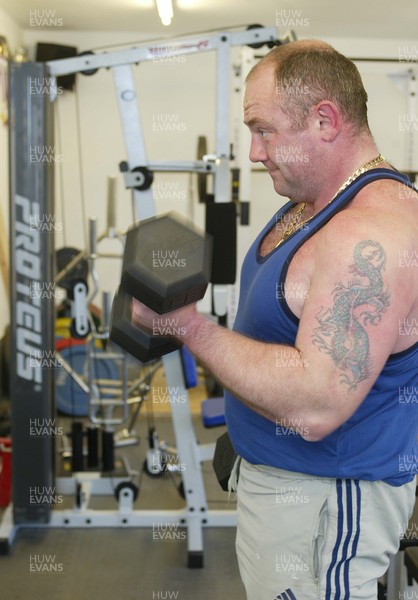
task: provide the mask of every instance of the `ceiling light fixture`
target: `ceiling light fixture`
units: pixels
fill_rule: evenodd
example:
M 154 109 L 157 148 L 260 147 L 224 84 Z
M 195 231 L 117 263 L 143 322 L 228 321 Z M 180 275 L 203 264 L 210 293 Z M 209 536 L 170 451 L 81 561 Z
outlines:
M 172 0 L 156 0 L 157 7 L 160 18 L 163 25 L 170 26 L 173 15 Z

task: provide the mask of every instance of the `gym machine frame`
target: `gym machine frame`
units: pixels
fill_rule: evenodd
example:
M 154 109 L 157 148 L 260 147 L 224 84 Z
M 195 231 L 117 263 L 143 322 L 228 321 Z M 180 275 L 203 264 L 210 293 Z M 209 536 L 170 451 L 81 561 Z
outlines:
M 98 473 L 74 473 L 72 477 L 55 478 L 53 437 L 30 438 L 29 431 L 31 419 L 51 423 L 54 418 L 54 369 L 36 368 L 36 360 L 45 352 L 54 353 L 54 300 L 39 302 L 31 296 L 31 286 L 36 283 L 53 281 L 54 244 L 51 232 L 42 232 L 30 226 L 33 214 L 53 214 L 53 169 L 50 164 L 31 164 L 30 149 L 35 146 L 51 146 L 53 135 L 51 102 L 55 101 L 57 88 L 52 86 L 50 97 L 28 94 L 30 78 L 51 78 L 79 72 L 90 75 L 100 68 L 112 68 L 127 154 L 127 168 L 124 174 L 126 186 L 132 188 L 135 220 L 142 220 L 155 215 L 151 184 L 147 180 L 147 171 L 174 171 L 210 173 L 214 176 L 215 202 L 230 202 L 230 167 L 229 112 L 231 47 L 263 43 L 278 44 L 276 28 L 258 28 L 240 32 L 228 32 L 155 44 L 111 53 L 91 54 L 44 64 L 26 63 L 10 66 L 10 180 L 11 330 L 11 390 L 13 449 L 13 503 L 7 508 L 0 526 L 0 553 L 7 553 L 18 529 L 25 527 L 147 527 L 162 523 L 187 528 L 188 567 L 203 567 L 203 527 L 236 526 L 236 515 L 234 510 L 208 510 L 200 462 L 212 459 L 215 444 L 197 445 L 179 353 L 174 352 L 162 358 L 169 392 L 187 398 L 185 403 L 170 402 L 179 463 L 187 465 L 182 474 L 186 506 L 179 510 L 133 510 L 134 492 L 129 486 L 123 487 L 126 478 L 104 478 Z M 147 161 L 131 65 L 159 57 L 175 56 L 207 51 L 217 51 L 216 161 L 172 162 L 151 163 Z M 54 490 L 55 494 L 72 495 L 76 502 L 73 510 L 52 509 L 50 505 L 29 505 L 30 487 Z M 97 494 L 112 494 L 118 485 L 122 485 L 118 510 L 93 510 L 88 507 L 90 496 Z M 227 286 L 216 285 L 213 294 L 226 299 Z

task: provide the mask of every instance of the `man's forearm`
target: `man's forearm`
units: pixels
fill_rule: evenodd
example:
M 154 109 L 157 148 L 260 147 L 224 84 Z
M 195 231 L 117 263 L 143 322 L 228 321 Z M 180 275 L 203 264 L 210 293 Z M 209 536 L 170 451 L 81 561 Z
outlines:
M 165 315 L 159 315 L 135 299 L 132 305 L 134 323 L 156 330 L 161 334 L 170 335 L 187 346 L 200 362 L 206 366 L 223 387 L 256 412 L 277 423 L 289 428 L 302 428 L 307 434 L 302 436 L 311 441 L 320 439 L 335 429 L 350 416 L 350 403 L 346 402 L 347 391 L 342 392 L 338 370 L 331 368 L 332 362 L 325 368 L 323 357 L 313 348 L 316 355 L 308 358 L 296 347 L 258 341 L 220 326 L 197 312 L 194 305 L 185 306 Z
M 236 397 L 255 411 L 275 422 L 291 428 L 302 427 L 307 432 L 310 409 L 314 408 L 315 400 L 312 394 L 313 388 L 307 362 L 296 348 L 277 344 L 270 344 L 254 340 L 220 326 L 197 313 L 184 327 L 185 335 L 181 338 L 191 351 L 213 374 L 218 381 Z

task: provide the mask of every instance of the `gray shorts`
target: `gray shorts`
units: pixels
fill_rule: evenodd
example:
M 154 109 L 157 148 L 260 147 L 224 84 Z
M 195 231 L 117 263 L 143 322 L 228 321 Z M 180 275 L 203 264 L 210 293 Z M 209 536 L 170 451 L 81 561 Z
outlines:
M 394 487 L 380 481 L 375 482 L 314 477 L 259 465 L 253 466 L 242 459 L 237 492 L 238 522 L 236 545 L 240 572 L 249 600 L 377 600 L 377 579 L 386 572 L 391 554 L 397 554 L 400 538 L 407 527 L 415 502 L 415 481 L 400 487 Z

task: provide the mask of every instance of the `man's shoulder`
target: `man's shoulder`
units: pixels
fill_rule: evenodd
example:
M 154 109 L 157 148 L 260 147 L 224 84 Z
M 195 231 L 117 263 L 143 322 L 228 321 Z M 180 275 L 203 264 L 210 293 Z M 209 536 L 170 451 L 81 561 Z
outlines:
M 372 184 L 366 189 L 362 190 L 349 206 L 335 215 L 320 231 L 314 249 L 315 276 L 321 278 L 338 278 L 341 274 L 358 273 L 367 262 L 367 273 L 371 275 L 379 271 L 383 280 L 391 289 L 398 302 L 403 301 L 410 305 L 418 302 L 417 292 L 418 286 L 418 196 L 415 192 L 412 199 L 399 198 L 396 182 L 379 182 L 372 190 Z
M 407 184 L 397 180 L 386 178 L 382 178 L 369 183 L 359 191 L 355 198 L 358 200 L 361 199 L 367 202 L 384 198 L 401 205 L 405 202 L 414 202 L 418 205 L 418 192 L 412 187 Z
M 335 215 L 323 229 L 323 236 L 327 242 L 333 240 L 344 247 L 350 240 L 355 241 L 363 238 L 376 236 L 383 241 L 394 247 L 406 246 L 410 249 L 415 249 L 418 253 L 418 193 L 413 189 L 397 181 L 384 179 L 376 181 L 364 187 L 346 207 Z

